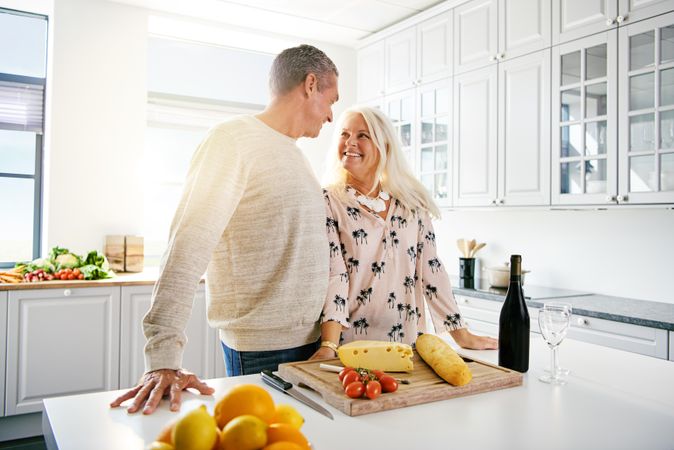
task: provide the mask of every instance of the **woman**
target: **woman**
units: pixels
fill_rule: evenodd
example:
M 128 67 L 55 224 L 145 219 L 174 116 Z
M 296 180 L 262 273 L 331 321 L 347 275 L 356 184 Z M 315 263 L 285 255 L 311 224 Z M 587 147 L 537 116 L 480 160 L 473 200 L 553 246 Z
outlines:
M 440 212 L 429 194 L 406 165 L 393 127 L 388 118 L 376 108 L 354 107 L 344 112 L 340 118 L 336 151 L 332 155 L 334 165 L 327 175 L 328 187 L 325 192 L 331 263 L 329 288 L 321 319 L 322 344 L 312 358 L 334 358 L 339 341 L 348 342 L 360 339 L 380 340 L 413 344 L 418 334 L 426 332 L 426 312 L 424 296 L 437 334 L 446 329 L 461 347 L 476 349 L 495 349 L 498 345 L 496 339 L 474 335 L 468 331 L 453 296 L 448 276 L 437 255 L 431 217 L 440 217 Z

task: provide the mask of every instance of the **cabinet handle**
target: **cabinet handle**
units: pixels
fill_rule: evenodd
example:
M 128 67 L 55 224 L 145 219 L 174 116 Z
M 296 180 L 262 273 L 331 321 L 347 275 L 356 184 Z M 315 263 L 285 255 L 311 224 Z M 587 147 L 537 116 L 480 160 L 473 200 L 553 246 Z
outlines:
M 610 18 L 608 18 L 605 25 L 610 26 L 614 24 L 614 19 Z
M 468 299 L 464 298 L 460 298 L 461 303 L 466 304 L 470 303 L 469 302 Z
M 492 55 L 489 59 L 489 61 L 494 61 L 498 58 L 497 57 L 496 55 Z
M 497 54 L 496 58 L 497 60 L 501 60 L 504 59 L 505 56 L 504 53 L 499 53 L 501 54 Z
M 627 16 L 620 15 L 615 18 L 617 19 L 615 19 L 618 24 L 620 24 L 624 22 L 626 20 Z
M 500 198 L 501 199 L 497 199 L 497 204 L 503 205 L 504 203 L 504 199 Z
M 491 203 L 495 205 L 497 204 L 497 199 L 492 199 Z
M 71 295 L 72 293 L 70 289 L 65 289 L 63 293 L 63 295 L 67 297 Z
M 587 319 L 580 317 L 576 320 L 578 326 L 585 326 L 589 325 L 589 321 Z
M 614 202 L 616 201 L 616 197 L 613 195 L 607 195 L 606 198 L 606 202 Z
M 617 199 L 617 202 L 621 203 L 623 202 L 627 202 L 628 200 L 628 196 L 626 195 L 618 195 L 616 199 Z

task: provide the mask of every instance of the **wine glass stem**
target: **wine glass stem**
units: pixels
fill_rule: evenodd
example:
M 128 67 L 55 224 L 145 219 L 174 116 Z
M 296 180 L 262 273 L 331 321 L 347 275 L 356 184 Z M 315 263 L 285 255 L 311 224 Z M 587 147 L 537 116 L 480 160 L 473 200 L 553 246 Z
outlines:
M 559 346 L 558 345 L 554 347 L 552 351 L 553 359 L 553 363 L 555 365 L 550 367 L 554 367 L 555 371 L 559 371 L 559 365 L 558 350 Z
M 558 369 L 557 364 L 557 351 L 558 347 L 556 346 L 552 346 L 551 349 L 551 370 L 550 375 L 553 379 L 557 378 L 557 373 Z

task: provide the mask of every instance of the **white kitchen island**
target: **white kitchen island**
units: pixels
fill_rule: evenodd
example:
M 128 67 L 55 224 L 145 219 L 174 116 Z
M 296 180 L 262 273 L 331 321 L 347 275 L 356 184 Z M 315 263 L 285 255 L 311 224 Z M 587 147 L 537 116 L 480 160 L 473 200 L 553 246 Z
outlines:
M 476 449 L 674 449 L 674 363 L 663 360 L 571 340 L 563 341 L 560 351 L 560 363 L 572 371 L 566 386 L 551 386 L 536 380 L 549 362 L 549 350 L 539 335 L 532 334 L 530 371 L 524 376 L 524 386 L 355 417 L 350 417 L 324 403 L 336 419 L 332 421 L 282 393 L 269 389 L 275 401 L 293 404 L 307 419 L 302 430 L 317 450 L 347 449 L 426 450 L 459 448 Z M 140 450 L 155 438 L 162 427 L 177 415 L 169 411 L 166 401 L 154 415 L 127 414 L 124 408 L 110 409 L 107 405 L 120 391 L 46 399 L 43 427 L 48 449 L 74 450 L 109 449 Z M 262 384 L 260 376 L 212 379 L 207 382 L 217 390 L 213 397 L 185 394 L 181 415 L 203 403 L 212 411 L 216 400 L 230 387 L 239 383 Z M 497 351 L 461 351 L 468 356 L 496 363 Z M 321 400 L 318 394 L 307 391 L 313 398 Z

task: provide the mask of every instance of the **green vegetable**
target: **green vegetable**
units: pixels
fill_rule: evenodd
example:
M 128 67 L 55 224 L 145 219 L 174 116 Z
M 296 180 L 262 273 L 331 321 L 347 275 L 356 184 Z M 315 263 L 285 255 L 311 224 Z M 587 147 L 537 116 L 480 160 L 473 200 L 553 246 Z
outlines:
M 49 258 L 51 261 L 55 261 L 57 256 L 70 253 L 71 252 L 67 249 L 65 248 L 61 248 L 57 246 L 50 251 Z
M 44 270 L 47 273 L 55 273 L 55 267 L 53 263 L 49 259 L 43 258 L 39 258 L 29 262 L 16 263 L 15 267 L 20 270 L 22 274 L 28 273 L 40 269 Z
M 92 264 L 97 266 L 105 271 L 109 271 L 109 264 L 106 257 L 94 250 L 88 253 L 84 261 L 84 265 L 90 265 Z
M 109 272 L 94 264 L 88 264 L 78 268 L 86 280 L 94 280 L 101 279 L 110 278 L 113 276 Z

